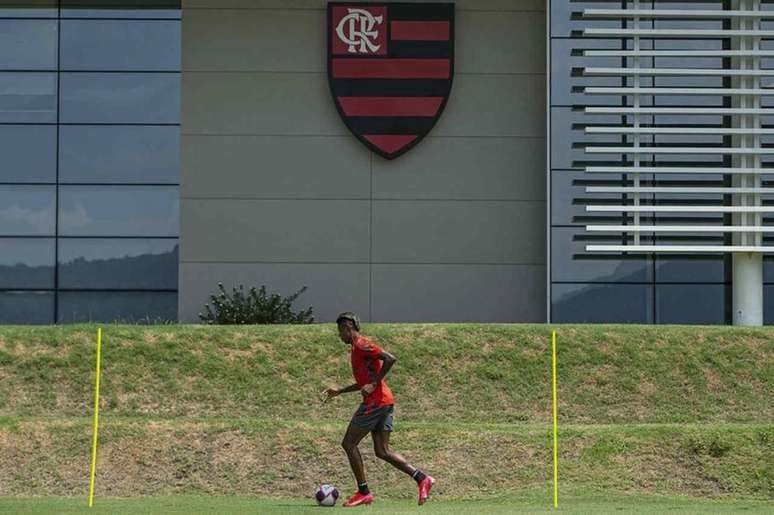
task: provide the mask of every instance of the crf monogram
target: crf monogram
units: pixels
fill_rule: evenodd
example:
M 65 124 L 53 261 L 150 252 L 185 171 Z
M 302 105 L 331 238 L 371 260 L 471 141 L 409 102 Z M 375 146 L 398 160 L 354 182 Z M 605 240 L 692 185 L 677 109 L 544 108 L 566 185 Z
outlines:
M 365 54 L 378 52 L 381 46 L 376 44 L 372 41 L 377 39 L 379 35 L 378 30 L 373 30 L 377 24 L 381 25 L 383 21 L 383 16 L 374 16 L 367 10 L 361 9 L 349 8 L 346 16 L 342 18 L 336 29 L 336 33 L 341 41 L 348 46 L 348 52 Z

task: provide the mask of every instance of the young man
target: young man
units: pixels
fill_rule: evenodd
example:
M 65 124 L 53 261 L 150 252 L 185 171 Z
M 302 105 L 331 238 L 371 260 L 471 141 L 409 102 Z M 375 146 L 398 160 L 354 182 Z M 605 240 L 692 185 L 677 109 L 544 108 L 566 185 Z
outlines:
M 342 445 L 347 455 L 358 486 L 358 492 L 343 505 L 347 507 L 369 504 L 375 499 L 368 489 L 362 458 L 357 445 L 371 431 L 376 456 L 412 477 L 418 483 L 419 493 L 418 505 L 424 504 L 435 481 L 434 479 L 408 464 L 404 457 L 389 448 L 389 439 L 393 426 L 394 400 L 390 390 L 385 383 L 384 378 L 395 362 L 396 358 L 359 333 L 360 325 L 358 317 L 353 312 L 345 312 L 338 316 L 337 321 L 339 336 L 343 342 L 350 345 L 351 361 L 355 383 L 343 388 L 329 388 L 324 392 L 326 401 L 343 393 L 360 391 L 364 400 L 355 413 L 349 425 L 343 440 Z

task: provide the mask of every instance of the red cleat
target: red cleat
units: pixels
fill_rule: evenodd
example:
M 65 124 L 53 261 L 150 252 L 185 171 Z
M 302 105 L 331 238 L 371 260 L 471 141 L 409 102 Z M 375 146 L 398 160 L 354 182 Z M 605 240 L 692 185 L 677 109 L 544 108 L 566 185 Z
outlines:
M 435 482 L 434 478 L 430 476 L 426 476 L 419 484 L 419 495 L 418 504 L 423 505 L 427 500 L 429 496 L 430 491 Z
M 354 495 L 346 502 L 343 505 L 343 507 L 353 507 L 361 505 L 366 505 L 370 504 L 374 501 L 374 497 L 371 493 L 364 495 L 358 492 Z

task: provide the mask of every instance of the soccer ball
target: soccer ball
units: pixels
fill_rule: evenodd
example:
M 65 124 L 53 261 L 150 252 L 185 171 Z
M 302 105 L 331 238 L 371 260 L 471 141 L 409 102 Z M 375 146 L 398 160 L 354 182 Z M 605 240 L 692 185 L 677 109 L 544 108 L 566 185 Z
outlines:
M 317 488 L 315 494 L 315 498 L 318 504 L 318 505 L 331 507 L 334 506 L 339 496 L 339 492 L 333 485 L 327 484 L 323 484 Z

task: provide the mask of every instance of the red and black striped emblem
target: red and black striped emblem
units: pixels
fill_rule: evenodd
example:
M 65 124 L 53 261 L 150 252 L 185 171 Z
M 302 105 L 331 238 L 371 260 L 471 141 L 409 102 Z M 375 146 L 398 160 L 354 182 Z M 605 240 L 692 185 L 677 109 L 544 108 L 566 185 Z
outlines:
M 330 87 L 339 113 L 350 131 L 371 150 L 388 159 L 398 157 L 416 145 L 433 127 L 443 111 L 451 91 L 454 60 L 454 4 L 424 3 L 389 3 L 329 2 L 328 7 L 328 71 Z

